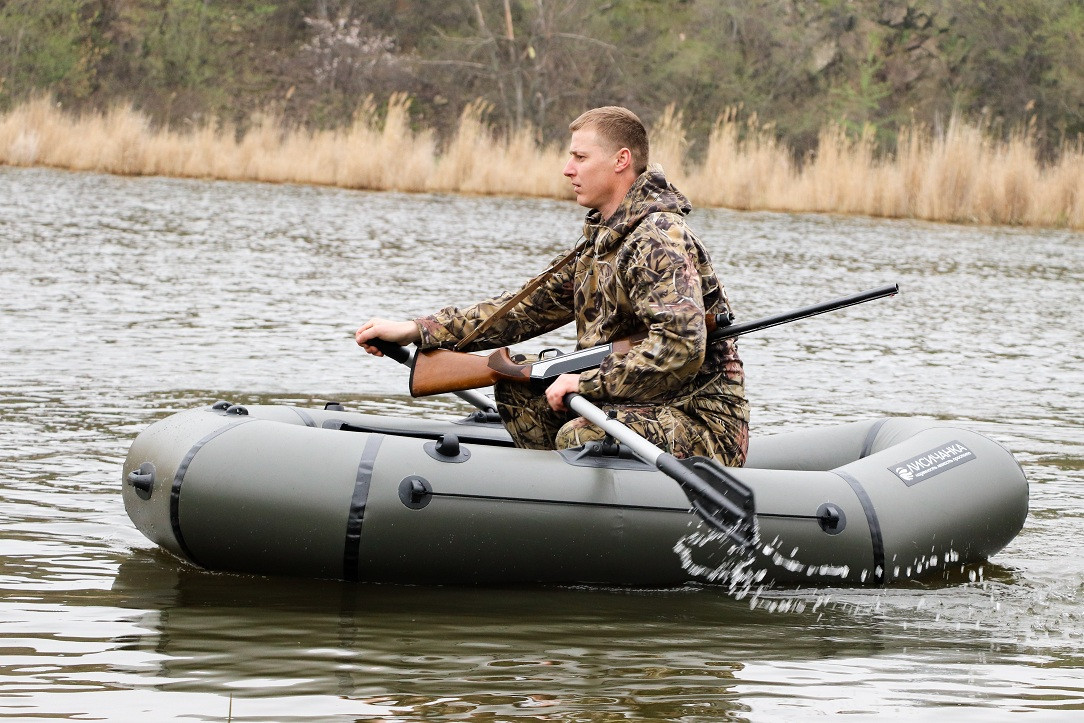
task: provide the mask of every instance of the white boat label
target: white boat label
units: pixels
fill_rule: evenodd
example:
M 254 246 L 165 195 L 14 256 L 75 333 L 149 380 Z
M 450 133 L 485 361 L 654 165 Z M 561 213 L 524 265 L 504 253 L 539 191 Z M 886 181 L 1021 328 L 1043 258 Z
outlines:
M 908 459 L 887 468 L 909 487 L 976 458 L 975 454 L 967 447 L 958 441 L 953 441 Z

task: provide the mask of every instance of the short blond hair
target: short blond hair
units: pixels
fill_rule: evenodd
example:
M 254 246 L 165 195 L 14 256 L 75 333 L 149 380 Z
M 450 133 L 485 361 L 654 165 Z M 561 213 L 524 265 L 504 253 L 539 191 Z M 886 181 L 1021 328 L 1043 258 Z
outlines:
M 610 144 L 613 150 L 628 148 L 631 154 L 633 166 L 638 175 L 646 170 L 649 159 L 649 144 L 646 129 L 638 117 L 630 110 L 617 106 L 605 106 L 586 111 L 573 121 L 568 128 L 573 132 L 588 127 L 594 129 L 605 143 Z

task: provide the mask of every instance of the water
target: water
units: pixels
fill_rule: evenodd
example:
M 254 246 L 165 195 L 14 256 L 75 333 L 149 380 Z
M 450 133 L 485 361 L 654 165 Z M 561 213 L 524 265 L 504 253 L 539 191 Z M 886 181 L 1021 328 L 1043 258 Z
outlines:
M 787 720 L 830 714 L 950 715 L 984 721 L 1026 712 L 1074 719 L 1084 707 L 1084 496 L 1081 486 L 1084 394 L 1084 235 L 1062 231 L 965 227 L 833 217 L 696 211 L 692 224 L 707 241 L 742 320 L 899 281 L 902 295 L 743 338 L 755 435 L 894 414 L 946 419 L 994 437 L 1015 452 L 1031 482 L 1031 513 L 1022 534 L 991 562 L 950 581 L 879 590 L 782 589 L 735 600 L 720 590 L 490 589 L 371 586 L 213 574 L 190 568 L 152 547 L 128 522 L 119 495 L 121 462 L 133 437 L 156 418 L 217 400 L 318 405 L 331 398 L 357 410 L 454 418 L 468 411 L 455 397 L 410 400 L 402 367 L 360 354 L 351 333 L 368 316 L 409 317 L 516 285 L 574 240 L 581 213 L 572 203 L 366 193 L 302 187 L 98 176 L 0 167 L 0 718 L 146 720 L 561 719 Z M 537 345 L 571 347 L 569 331 L 558 331 Z

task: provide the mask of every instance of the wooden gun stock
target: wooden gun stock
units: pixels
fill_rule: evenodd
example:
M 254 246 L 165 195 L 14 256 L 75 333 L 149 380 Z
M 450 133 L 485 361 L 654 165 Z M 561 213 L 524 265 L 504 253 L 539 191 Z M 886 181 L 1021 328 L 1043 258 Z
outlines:
M 409 382 L 410 394 L 415 397 L 451 392 L 490 386 L 500 379 L 524 382 L 530 382 L 531 365 L 518 364 L 511 360 L 509 350 L 505 347 L 486 355 L 458 352 L 442 349 L 434 349 L 418 352 L 415 356 Z
M 610 354 L 624 354 L 647 335 L 642 334 L 606 344 L 523 364 L 512 361 L 508 347 L 501 348 L 487 355 L 459 352 L 442 349 L 433 349 L 419 352 L 414 356 L 409 387 L 411 395 L 417 397 L 489 386 L 500 380 L 533 384 L 539 391 L 544 390 L 562 373 L 576 373 L 599 366 L 603 358 Z

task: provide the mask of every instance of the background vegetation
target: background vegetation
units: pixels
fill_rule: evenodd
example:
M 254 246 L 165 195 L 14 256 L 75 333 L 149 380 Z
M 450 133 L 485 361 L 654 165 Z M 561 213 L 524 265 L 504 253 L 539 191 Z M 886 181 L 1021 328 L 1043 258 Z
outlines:
M 0 112 L 9 111 L 44 90 L 69 111 L 105 111 L 127 102 L 158 127 L 175 129 L 223 121 L 242 131 L 258 114 L 271 115 L 292 128 L 322 130 L 348 127 L 367 96 L 382 108 L 396 92 L 410 96 L 410 123 L 450 138 L 466 106 L 483 98 L 489 124 L 510 134 L 528 128 L 544 143 L 564 138 L 568 121 L 588 106 L 615 103 L 630 106 L 652 125 L 672 103 L 681 112 L 690 153 L 703 153 L 715 121 L 738 108 L 742 118 L 755 118 L 799 158 L 816 148 L 825 124 L 839 124 L 855 138 L 870 130 L 878 147 L 893 150 L 901 127 L 944 128 L 954 113 L 999 138 L 1029 126 L 1037 152 L 1052 158 L 1084 132 L 1084 5 L 1078 0 L 444 0 L 0 0 Z

